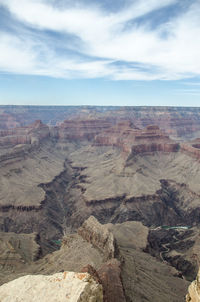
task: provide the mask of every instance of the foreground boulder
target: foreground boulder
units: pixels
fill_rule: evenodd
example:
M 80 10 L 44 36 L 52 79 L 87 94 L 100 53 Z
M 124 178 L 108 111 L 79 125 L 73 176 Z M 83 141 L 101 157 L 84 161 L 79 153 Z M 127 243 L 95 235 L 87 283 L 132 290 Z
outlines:
M 95 281 L 88 273 L 83 273 L 65 272 L 63 273 L 58 273 L 51 276 L 35 275 L 28 275 L 12 281 L 1 286 L 0 289 L 0 301 L 3 302 L 37 302 L 56 302 L 62 302 L 66 301 L 71 302 L 103 302 L 103 295 L 102 286 Z
M 188 289 L 188 293 L 186 297 L 186 302 L 200 302 L 200 269 L 199 272 L 198 272 L 196 280 L 194 280 L 191 284 Z

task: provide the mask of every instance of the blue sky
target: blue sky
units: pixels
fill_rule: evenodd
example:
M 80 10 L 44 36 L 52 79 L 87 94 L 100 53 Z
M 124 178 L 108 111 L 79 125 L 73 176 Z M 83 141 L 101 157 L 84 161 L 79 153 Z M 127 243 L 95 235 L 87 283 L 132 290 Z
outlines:
M 200 0 L 192 0 L 85 0 L 0 0 L 0 104 L 61 105 L 143 105 L 200 106 Z

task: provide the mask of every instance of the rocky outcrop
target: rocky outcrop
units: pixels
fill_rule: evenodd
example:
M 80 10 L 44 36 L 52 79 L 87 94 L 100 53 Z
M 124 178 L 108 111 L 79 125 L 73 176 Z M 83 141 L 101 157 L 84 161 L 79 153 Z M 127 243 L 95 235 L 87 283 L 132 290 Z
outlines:
M 94 267 L 89 264 L 85 266 L 81 269 L 81 273 L 87 273 L 91 275 L 96 282 L 100 284 L 102 283 L 99 276 L 98 272 L 94 269 Z
M 104 297 L 103 302 L 125 302 L 126 300 L 124 294 L 123 287 L 121 279 L 121 263 L 115 258 L 116 254 L 116 242 L 113 233 L 109 229 L 110 226 L 106 226 L 101 224 L 91 215 L 83 224 L 81 228 L 79 228 L 78 233 L 86 240 L 91 243 L 94 247 L 98 249 L 103 253 L 105 262 L 97 272 L 94 268 L 89 265 L 82 269 L 83 272 L 89 272 L 96 280 L 102 284 L 103 288 Z
M 71 302 L 103 302 L 103 297 L 102 286 L 95 281 L 88 273 L 84 273 L 64 272 L 65 273 L 60 273 L 49 276 L 45 276 L 39 275 L 33 276 L 29 275 L 15 280 L 5 284 L 0 287 L 0 301 L 3 302 L 27 302 L 25 301 L 32 302 L 38 301 L 49 302 L 55 302 L 53 301 L 62 302 L 68 301 Z
M 78 230 L 78 234 L 93 245 L 93 246 L 97 248 L 103 253 L 104 257 L 105 260 L 110 259 L 115 257 L 116 253 L 116 247 L 115 240 L 113 235 L 108 229 L 106 226 L 100 224 L 95 217 L 91 216 L 83 223 L 83 224 Z
M 102 284 L 103 290 L 103 302 L 126 302 L 126 300 L 124 294 L 122 282 L 121 277 L 121 264 L 117 259 L 113 258 L 102 265 L 98 272 L 90 265 L 88 265 L 83 268 L 82 268 L 81 272 L 85 273 L 89 273 L 98 283 Z
M 199 302 L 200 300 L 200 270 L 197 275 L 196 280 L 192 282 L 188 289 L 188 293 L 186 297 L 186 302 Z

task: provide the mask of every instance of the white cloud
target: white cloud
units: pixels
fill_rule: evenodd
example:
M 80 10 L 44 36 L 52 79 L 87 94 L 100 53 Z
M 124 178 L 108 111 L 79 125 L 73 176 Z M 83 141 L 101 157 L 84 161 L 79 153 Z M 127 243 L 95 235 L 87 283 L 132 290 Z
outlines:
M 58 56 L 56 52 L 52 47 L 52 43 L 38 36 L 14 37 L 5 34 L 0 36 L 0 69 L 12 72 L 50 75 L 57 77 L 81 77 L 85 78 L 108 77 L 117 80 L 153 80 L 158 79 L 173 80 L 196 76 L 200 76 L 200 42 L 198 38 L 200 34 L 200 2 L 191 5 L 188 11 L 179 15 L 176 19 L 157 28 L 153 29 L 144 24 L 140 26 L 136 25 L 126 29 L 126 22 L 144 15 L 155 10 L 177 2 L 176 0 L 143 0 L 133 1 L 131 6 L 117 13 L 111 13 L 102 10 L 98 7 L 72 7 L 61 10 L 52 6 L 45 1 L 39 0 L 0 0 L 0 4 L 8 8 L 17 19 L 33 28 L 57 31 L 61 34 L 68 33 L 77 36 L 80 42 L 72 47 L 81 53 L 91 57 L 90 59 L 78 58 L 70 58 L 63 54 Z M 123 66 L 113 63 L 116 61 L 127 63 Z M 66 38 L 63 38 L 63 48 L 67 47 Z M 163 38 L 163 32 L 167 32 L 167 36 Z M 132 66 L 137 63 L 137 68 Z
M 35 65 L 35 54 L 32 50 L 32 45 L 29 45 L 21 40 L 12 35 L 5 34 L 1 34 L 0 37 L 0 70 L 4 71 L 13 72 L 26 73 L 28 69 L 29 70 L 33 69 Z

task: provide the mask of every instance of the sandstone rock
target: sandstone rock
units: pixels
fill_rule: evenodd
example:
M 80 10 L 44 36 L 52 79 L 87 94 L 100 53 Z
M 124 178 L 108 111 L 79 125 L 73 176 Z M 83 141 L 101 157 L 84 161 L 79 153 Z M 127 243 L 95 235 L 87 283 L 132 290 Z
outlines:
M 116 247 L 115 240 L 113 235 L 108 229 L 106 226 L 100 224 L 95 217 L 91 216 L 83 223 L 83 224 L 78 230 L 78 234 L 82 236 L 83 238 L 89 242 L 95 247 L 99 249 L 104 255 L 105 260 L 109 259 L 114 258 L 116 253 Z
M 188 289 L 188 293 L 186 297 L 186 302 L 200 302 L 200 269 L 199 272 L 198 272 L 196 280 L 192 282 Z
M 0 301 L 3 302 L 46 302 L 63 302 L 67 301 L 72 302 L 102 302 L 103 300 L 102 286 L 94 281 L 94 279 L 87 273 L 83 273 L 65 272 L 63 273 L 58 273 L 51 276 L 35 275 L 28 275 L 12 281 L 1 286 L 0 289 Z

